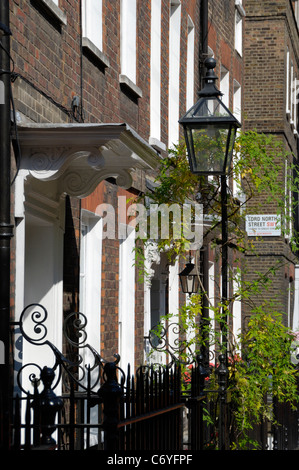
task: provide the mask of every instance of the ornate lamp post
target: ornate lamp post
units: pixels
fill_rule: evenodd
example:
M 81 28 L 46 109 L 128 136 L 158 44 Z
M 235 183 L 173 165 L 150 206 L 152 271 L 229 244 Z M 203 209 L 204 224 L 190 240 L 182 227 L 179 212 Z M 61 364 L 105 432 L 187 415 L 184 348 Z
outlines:
M 183 126 L 190 168 L 192 173 L 202 175 L 220 175 L 221 179 L 222 236 L 222 303 L 223 307 L 222 322 L 222 340 L 223 348 L 226 352 L 227 337 L 226 328 L 227 279 L 228 256 L 227 245 L 227 193 L 226 178 L 230 169 L 235 138 L 237 129 L 242 126 L 221 100 L 222 93 L 217 88 L 215 84 L 217 78 L 214 71 L 217 62 L 212 58 L 209 58 L 204 62 L 207 69 L 204 88 L 199 93 L 199 99 L 197 103 L 190 108 L 187 112 L 178 122 Z
M 222 227 L 222 308 L 221 316 L 222 346 L 222 360 L 217 372 L 219 376 L 220 392 L 219 435 L 219 449 L 225 449 L 226 441 L 225 409 L 227 381 L 227 314 L 228 250 L 227 243 L 228 239 L 227 214 L 227 184 L 226 179 L 230 169 L 236 132 L 241 125 L 220 99 L 221 93 L 217 88 L 215 84 L 217 78 L 214 72 L 216 61 L 210 57 L 204 62 L 207 69 L 204 88 L 199 92 L 199 100 L 185 115 L 179 122 L 183 126 L 190 168 L 192 173 L 202 175 L 219 175 L 221 179 L 221 205 Z

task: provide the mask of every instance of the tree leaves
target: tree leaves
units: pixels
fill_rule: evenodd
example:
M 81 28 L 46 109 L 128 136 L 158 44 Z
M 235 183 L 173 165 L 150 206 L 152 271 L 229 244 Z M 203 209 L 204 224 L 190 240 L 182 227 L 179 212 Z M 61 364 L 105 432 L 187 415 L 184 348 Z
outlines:
M 185 349 L 188 354 L 192 347 L 195 355 L 208 337 L 210 346 L 220 351 L 221 347 L 219 329 L 214 326 L 221 325 L 223 308 L 227 314 L 237 299 L 249 306 L 250 316 L 246 329 L 236 338 L 228 331 L 230 349 L 229 362 L 232 402 L 237 430 L 234 448 L 247 448 L 255 444 L 249 437 L 253 425 L 261 423 L 266 419 L 274 422 L 272 402 L 264 399 L 270 395 L 283 402 L 294 404 L 298 398 L 296 384 L 297 372 L 290 359 L 293 336 L 285 325 L 285 311 L 277 305 L 275 298 L 263 299 L 262 295 L 268 291 L 282 267 L 282 262 L 277 262 L 263 271 L 255 273 L 255 278 L 248 280 L 245 275 L 246 269 L 243 254 L 256 255 L 255 243 L 260 241 L 247 237 L 245 226 L 246 215 L 268 212 L 275 213 L 281 217 L 281 228 L 282 236 L 287 238 L 291 248 L 298 245 L 298 234 L 293 228 L 293 214 L 298 204 L 292 194 L 298 191 L 298 171 L 293 162 L 293 156 L 286 148 L 282 140 L 271 134 L 262 134 L 253 130 L 246 132 L 240 131 L 236 140 L 234 157 L 230 175 L 237 186 L 239 197 L 236 199 L 230 177 L 227 179 L 228 198 L 227 205 L 229 236 L 228 245 L 235 252 L 236 269 L 230 271 L 230 281 L 238 284 L 238 288 L 223 307 L 221 300 L 209 305 L 209 318 L 203 321 L 202 296 L 192 296 L 189 302 L 180 310 L 179 319 L 184 330 L 195 332 L 186 338 Z M 209 218 L 210 228 L 205 230 L 204 237 L 209 238 L 210 248 L 220 255 L 222 247 L 221 232 L 221 201 L 220 181 L 218 177 L 208 178 L 191 174 L 184 143 L 169 151 L 168 157 L 162 158 L 155 182 L 158 187 L 146 195 L 153 202 L 159 204 L 183 204 L 187 201 L 198 201 L 203 204 L 205 216 Z M 171 259 L 186 255 L 187 239 L 174 240 L 170 234 L 169 239 L 157 240 L 157 250 L 167 251 Z M 167 319 L 177 315 L 177 311 L 168 315 Z

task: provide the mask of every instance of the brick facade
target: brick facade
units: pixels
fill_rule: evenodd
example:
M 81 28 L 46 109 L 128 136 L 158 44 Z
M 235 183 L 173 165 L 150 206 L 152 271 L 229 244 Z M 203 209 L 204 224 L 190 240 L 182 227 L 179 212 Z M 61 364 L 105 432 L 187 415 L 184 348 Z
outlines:
M 150 40 L 151 0 L 137 0 L 137 70 L 136 85 L 142 93 L 140 97 L 120 83 L 120 2 L 103 1 L 103 32 L 102 59 L 83 44 L 80 22 L 82 18 L 79 0 L 59 0 L 58 18 L 52 1 L 14 0 L 10 2 L 12 35 L 11 53 L 14 64 L 12 88 L 18 119 L 27 123 L 126 123 L 147 143 L 150 137 Z M 286 116 L 285 69 L 286 45 L 298 73 L 298 32 L 290 2 L 286 0 L 268 1 L 242 0 L 247 15 L 243 20 L 243 56 L 235 50 L 235 17 L 236 5 L 234 0 L 209 0 L 208 45 L 217 61 L 217 76 L 221 78 L 221 65 L 229 71 L 229 108 L 234 109 L 234 80 L 241 86 L 244 109 L 242 123 L 245 129 L 256 128 L 260 131 L 277 133 L 291 151 L 296 151 L 297 138 Z M 146 189 L 145 171 L 137 167 L 133 173 L 133 186 L 125 191 L 120 189 L 112 177 L 102 182 L 90 195 L 80 200 L 71 196 L 66 197 L 65 204 L 63 298 L 65 314 L 79 307 L 79 287 L 80 219 L 82 209 L 95 213 L 98 205 L 105 202 L 117 207 L 118 196 L 123 195 L 134 198 Z M 118 349 L 119 281 L 119 240 L 104 240 L 102 250 L 101 323 L 101 351 L 104 357 L 111 357 Z M 181 0 L 180 83 L 179 105 L 181 117 L 186 111 L 186 84 L 188 15 L 192 20 L 195 30 L 194 57 L 194 101 L 200 85 L 203 59 L 200 27 L 202 2 L 195 0 Z M 161 0 L 161 143 L 168 147 L 169 65 L 170 1 Z M 286 259 L 286 263 L 275 280 L 275 291 L 284 292 L 280 300 L 287 310 L 287 290 L 290 280 L 294 278 L 294 267 L 296 262 L 285 241 L 279 238 L 257 245 L 265 267 L 276 259 Z M 144 286 L 136 281 L 135 290 L 135 362 L 138 366 L 143 360 L 144 346 Z M 217 260 L 218 250 L 209 246 L 209 261 L 215 265 L 215 299 L 219 298 L 220 266 Z M 252 273 L 261 264 L 261 258 L 248 259 Z M 231 252 L 229 260 L 231 269 L 237 265 Z M 74 98 L 79 107 L 72 107 Z M 180 292 L 180 302 L 186 301 Z M 50 9 L 45 4 L 51 4 L 54 10 Z M 247 315 L 245 307 L 243 318 Z M 167 151 L 161 150 L 163 156 Z
M 218 79 L 216 85 L 222 92 L 220 83 L 221 73 L 221 67 L 225 67 L 229 74 L 229 79 L 228 88 L 225 92 L 229 91 L 228 104 L 229 109 L 234 110 L 234 82 L 237 81 L 240 85 L 243 95 L 244 85 L 244 75 L 243 56 L 240 55 L 235 48 L 235 2 L 227 0 L 220 2 L 216 0 L 210 0 L 209 5 L 208 45 L 214 56 L 217 62 L 216 73 Z M 213 299 L 215 307 L 221 300 L 222 296 L 221 285 L 221 247 L 212 245 L 210 239 L 207 240 L 209 256 L 209 266 L 212 266 L 214 282 L 209 287 L 209 296 Z M 239 267 L 240 263 L 240 256 L 235 254 L 233 250 L 229 249 L 228 254 L 229 275 L 228 284 L 228 297 L 233 297 L 233 289 L 232 274 L 235 268 Z M 228 317 L 229 328 L 230 332 L 234 331 L 234 320 L 233 316 L 235 307 L 233 301 L 230 306 L 231 313 Z M 215 233 L 211 233 L 211 238 L 215 238 Z M 232 190 L 232 180 L 229 184 Z M 215 324 L 215 328 L 218 329 L 219 325 Z M 244 20 L 243 22 L 243 32 L 244 30 Z M 221 233 L 218 234 L 220 239 Z
M 22 0 L 13 0 L 10 5 L 12 38 L 11 43 L 11 54 L 14 61 L 13 92 L 18 118 L 24 122 L 45 123 L 99 123 L 126 123 L 147 142 L 150 136 L 150 34 L 151 0 L 137 1 L 137 76 L 136 85 L 142 90 L 142 98 L 137 97 L 120 84 L 120 2 L 103 1 L 103 41 L 102 52 L 109 61 L 108 66 L 85 47 L 82 41 L 80 22 L 82 18 L 79 1 L 59 0 L 59 19 L 56 15 L 57 10 L 52 2 L 42 2 Z M 105 202 L 117 207 L 117 199 L 122 193 L 111 178 L 101 183 L 91 195 L 81 200 L 67 196 L 64 245 L 64 313 L 79 309 L 80 210 L 85 209 L 94 213 L 98 205 Z M 104 356 L 111 357 L 118 349 L 118 295 L 119 281 L 118 277 L 119 245 L 118 240 L 104 240 L 102 249 L 101 350 Z M 169 1 L 161 1 L 161 141 L 167 146 L 168 140 L 169 22 Z M 181 43 L 180 108 L 182 114 L 185 110 L 187 20 L 189 14 L 197 31 L 199 20 L 199 3 L 195 0 L 183 0 L 181 4 Z M 143 361 L 144 335 L 144 290 L 142 285 L 136 281 L 135 324 L 135 356 L 137 365 Z M 129 198 L 145 190 L 145 174 L 137 168 L 133 174 L 133 187 L 126 194 Z M 195 54 L 198 58 L 199 35 L 195 34 Z M 78 99 L 78 108 L 72 108 L 73 98 Z M 198 82 L 198 70 L 196 65 L 194 79 Z
M 291 2 L 282 0 L 278 2 L 246 0 L 246 33 L 244 39 L 244 113 L 247 117 L 244 121 L 244 129 L 255 129 L 260 132 L 273 134 L 282 142 L 288 152 L 297 155 L 297 135 L 286 112 L 287 84 L 286 80 L 287 68 L 287 48 L 289 48 L 291 60 L 294 66 L 294 73 L 298 78 L 298 29 L 292 9 Z M 266 237 L 261 240 L 254 240 L 257 256 L 247 258 L 247 281 L 255 278 L 254 273 L 259 272 L 267 273 L 271 266 L 279 263 L 280 267 L 277 275 L 273 277 L 273 283 L 271 289 L 262 293 L 260 300 L 264 299 L 274 301 L 279 308 L 286 312 L 293 312 L 294 290 L 294 272 L 297 260 L 289 246 L 288 240 L 281 237 Z M 257 202 L 261 204 L 261 212 L 265 214 L 276 213 L 277 207 L 274 202 L 266 202 L 266 195 L 262 194 Z M 291 327 L 293 318 L 285 315 L 285 323 Z M 245 324 L 248 312 L 245 304 L 243 310 Z M 280 176 L 282 186 L 284 184 L 284 172 Z

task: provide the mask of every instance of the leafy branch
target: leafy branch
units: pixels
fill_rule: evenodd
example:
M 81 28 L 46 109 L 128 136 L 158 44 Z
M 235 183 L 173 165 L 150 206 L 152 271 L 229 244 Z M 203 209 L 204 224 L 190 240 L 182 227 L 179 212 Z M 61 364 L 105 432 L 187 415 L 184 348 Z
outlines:
M 233 164 L 227 182 L 228 199 L 227 204 L 229 235 L 228 245 L 235 252 L 236 270 L 230 271 L 231 281 L 238 282 L 238 288 L 224 306 L 228 314 L 235 301 L 240 299 L 248 305 L 250 313 L 246 328 L 235 338 L 232 331 L 228 331 L 230 352 L 229 356 L 230 380 L 236 429 L 234 448 L 244 448 L 254 444 L 249 437 L 251 429 L 265 419 L 275 422 L 271 403 L 264 400 L 269 393 L 281 401 L 293 404 L 297 398 L 296 380 L 297 370 L 290 361 L 290 357 L 294 336 L 285 325 L 283 309 L 279 309 L 275 299 L 268 300 L 262 296 L 271 286 L 274 279 L 284 262 L 277 263 L 262 272 L 255 272 L 255 279 L 247 280 L 245 276 L 246 270 L 243 254 L 257 255 L 255 243 L 260 239 L 248 238 L 245 229 L 245 216 L 264 212 L 264 207 L 280 217 L 282 236 L 288 239 L 291 248 L 297 247 L 298 235 L 293 226 L 293 216 L 298 203 L 292 196 L 298 187 L 299 173 L 293 162 L 293 157 L 277 137 L 252 131 L 244 132 L 240 131 L 236 140 Z M 156 189 L 145 194 L 145 200 L 158 205 L 178 204 L 181 208 L 187 202 L 200 202 L 203 206 L 204 216 L 209 219 L 209 225 L 202 234 L 220 256 L 222 247 L 221 232 L 221 201 L 220 181 L 218 177 L 209 178 L 191 174 L 184 143 L 169 151 L 168 157 L 162 159 L 155 181 Z M 209 348 L 220 349 L 219 330 L 215 325 L 221 325 L 223 306 L 220 299 L 213 304 L 204 291 L 200 295 L 192 296 L 179 312 L 170 313 L 163 321 L 170 322 L 173 317 L 178 318 L 181 331 L 186 331 L 180 342 L 180 358 L 188 364 L 187 355 L 195 357 L 208 340 Z M 155 240 L 155 249 L 168 253 L 170 260 L 185 257 L 189 241 L 181 229 L 179 237 L 174 237 L 174 231 L 170 230 L 168 238 Z M 144 272 L 144 248 L 153 242 L 148 236 L 139 247 L 139 269 Z M 202 296 L 207 297 L 209 317 L 203 318 Z M 232 179 L 237 189 L 237 196 L 231 184 Z

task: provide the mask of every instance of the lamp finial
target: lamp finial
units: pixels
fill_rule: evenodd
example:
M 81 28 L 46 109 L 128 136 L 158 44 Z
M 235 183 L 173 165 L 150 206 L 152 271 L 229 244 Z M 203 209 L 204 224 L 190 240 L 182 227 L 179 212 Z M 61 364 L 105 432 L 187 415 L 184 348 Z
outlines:
M 204 88 L 199 92 L 199 97 L 206 96 L 222 96 L 223 94 L 217 89 L 216 85 L 216 81 L 218 78 L 215 73 L 214 70 L 216 66 L 216 60 L 213 58 L 207 58 L 204 63 L 205 66 L 207 70 L 206 74 L 204 78 L 205 84 Z

